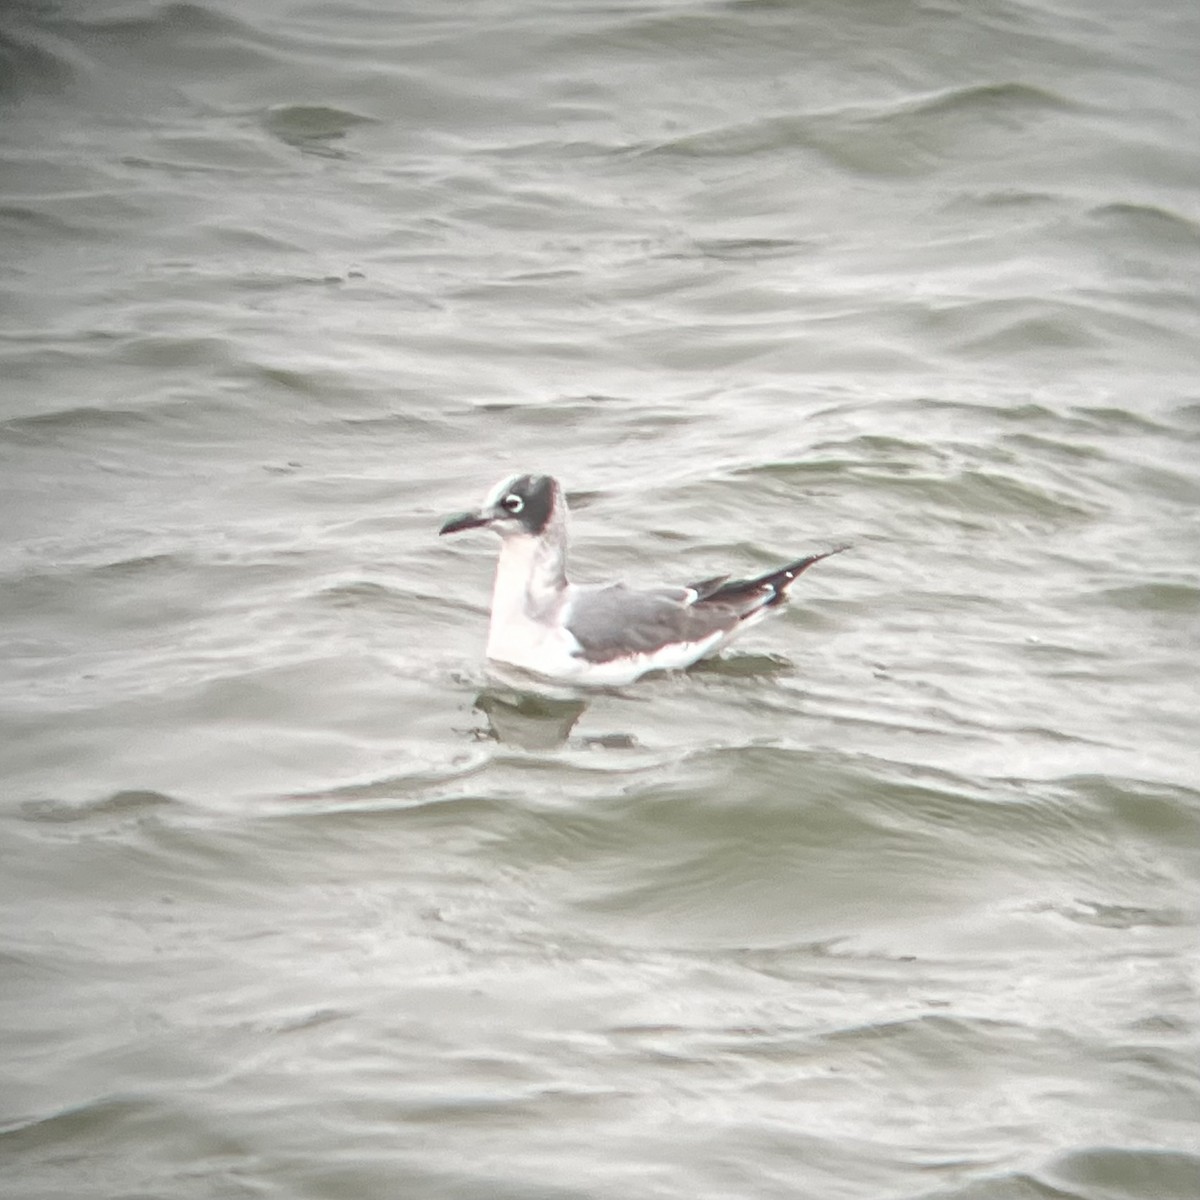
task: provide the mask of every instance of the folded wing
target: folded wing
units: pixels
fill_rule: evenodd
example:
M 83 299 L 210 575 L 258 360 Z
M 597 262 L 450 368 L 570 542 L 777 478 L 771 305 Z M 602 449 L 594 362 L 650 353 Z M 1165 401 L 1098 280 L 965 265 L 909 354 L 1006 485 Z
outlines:
M 812 564 L 847 547 L 807 556 L 756 578 L 732 581 L 726 576 L 700 581 L 684 588 L 631 589 L 622 584 L 573 587 L 564 616 L 566 627 L 580 645 L 582 658 L 599 663 L 634 655 L 652 655 L 668 646 L 704 646 L 717 643 L 756 613 L 782 602 L 791 583 Z

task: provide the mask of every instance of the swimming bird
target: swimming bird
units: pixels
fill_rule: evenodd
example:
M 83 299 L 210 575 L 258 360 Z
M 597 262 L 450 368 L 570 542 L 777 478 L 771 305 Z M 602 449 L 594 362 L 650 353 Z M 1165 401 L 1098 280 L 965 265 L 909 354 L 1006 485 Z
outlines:
M 633 589 L 620 582 L 581 586 L 566 579 L 568 505 L 558 481 L 547 475 L 518 474 L 504 479 L 493 488 L 479 510 L 449 517 L 440 528 L 441 535 L 487 527 L 501 536 L 486 652 L 489 659 L 555 681 L 623 687 L 651 670 L 680 670 L 716 653 L 736 634 L 783 605 L 793 581 L 812 564 L 848 548 L 844 546 L 806 556 L 749 580 L 720 576 L 686 585 Z

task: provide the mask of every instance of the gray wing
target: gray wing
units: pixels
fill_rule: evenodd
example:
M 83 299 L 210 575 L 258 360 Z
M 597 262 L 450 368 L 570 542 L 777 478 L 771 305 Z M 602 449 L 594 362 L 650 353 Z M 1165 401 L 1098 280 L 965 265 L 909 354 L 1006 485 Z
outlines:
M 592 662 L 606 662 L 626 655 L 652 653 L 667 644 L 699 642 L 715 633 L 731 629 L 761 601 L 740 596 L 734 604 L 697 604 L 697 589 L 668 587 L 635 591 L 620 583 L 602 586 L 575 586 L 564 615 L 566 627 L 582 647 L 582 656 Z
M 574 587 L 564 615 L 566 627 L 581 645 L 583 657 L 592 662 L 606 662 L 626 655 L 653 652 L 668 644 L 700 642 L 716 633 L 729 631 L 761 609 L 783 604 L 794 580 L 813 564 L 849 548 L 842 546 L 809 555 L 757 577 L 730 581 L 728 576 L 715 577 L 681 588 L 631 589 L 622 584 Z

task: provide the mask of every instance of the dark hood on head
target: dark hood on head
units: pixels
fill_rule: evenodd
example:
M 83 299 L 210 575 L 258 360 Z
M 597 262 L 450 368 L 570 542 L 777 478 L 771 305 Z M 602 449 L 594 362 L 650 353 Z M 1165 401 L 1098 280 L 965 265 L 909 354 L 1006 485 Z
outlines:
M 558 486 L 555 480 L 550 476 L 523 475 L 517 479 L 508 492 L 519 496 L 525 504 L 516 519 L 531 534 L 536 536 L 543 533 L 550 521 L 556 503 Z

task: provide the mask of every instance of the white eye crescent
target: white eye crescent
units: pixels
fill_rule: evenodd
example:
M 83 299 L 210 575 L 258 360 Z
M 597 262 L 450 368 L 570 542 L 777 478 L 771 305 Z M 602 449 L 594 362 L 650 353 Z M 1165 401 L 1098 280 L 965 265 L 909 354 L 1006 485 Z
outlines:
M 501 502 L 501 506 L 508 512 L 514 515 L 518 514 L 524 509 L 524 502 L 521 497 L 515 494 L 508 494 Z

